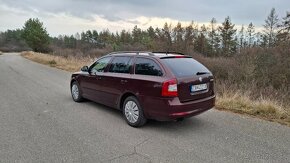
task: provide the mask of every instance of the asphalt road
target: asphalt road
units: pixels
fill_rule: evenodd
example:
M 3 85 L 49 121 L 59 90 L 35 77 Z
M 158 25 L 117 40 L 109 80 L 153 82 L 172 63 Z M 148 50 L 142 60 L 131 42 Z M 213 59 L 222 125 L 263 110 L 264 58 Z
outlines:
M 127 125 L 119 111 L 91 102 L 75 103 L 71 98 L 69 88 L 70 73 L 29 61 L 15 53 L 0 55 L 0 162 L 34 163 L 45 162 L 124 162 L 220 162 L 265 162 L 290 163 L 290 128 L 279 124 L 221 111 L 213 110 L 181 122 L 161 122 L 151 121 L 141 128 L 133 128 Z

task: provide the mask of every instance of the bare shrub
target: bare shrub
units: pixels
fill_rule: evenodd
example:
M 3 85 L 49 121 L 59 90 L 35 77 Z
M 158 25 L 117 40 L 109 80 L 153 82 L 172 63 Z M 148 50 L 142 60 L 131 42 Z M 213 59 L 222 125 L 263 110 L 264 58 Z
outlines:
M 281 121 L 284 117 L 285 121 L 290 121 L 290 62 L 289 49 L 274 48 L 270 49 L 250 48 L 252 49 L 247 49 L 240 54 L 230 58 L 225 58 L 221 57 L 215 58 L 208 58 L 195 54 L 194 58 L 206 65 L 213 73 L 215 77 L 215 87 L 217 95 L 217 108 L 246 113 L 252 115 L 257 115 L 271 119 L 277 119 L 274 121 Z M 281 112 L 283 112 L 282 116 L 280 118 Z
M 57 63 L 54 59 L 49 61 L 48 60 L 48 64 L 52 66 L 52 65 L 56 65 Z

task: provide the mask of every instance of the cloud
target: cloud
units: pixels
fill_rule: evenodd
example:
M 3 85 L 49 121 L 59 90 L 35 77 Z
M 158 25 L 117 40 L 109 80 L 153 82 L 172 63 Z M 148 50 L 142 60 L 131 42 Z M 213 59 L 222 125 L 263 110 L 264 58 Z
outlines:
M 246 25 L 253 22 L 256 27 L 261 25 L 273 6 L 280 16 L 285 16 L 287 9 L 289 12 L 290 0 L 259 0 L 255 1 L 251 0 L 208 0 L 204 1 L 184 0 L 142 0 L 90 0 L 51 0 L 47 1 L 31 0 L 0 0 L 0 20 L 1 22 L 0 31 L 10 28 L 20 28 L 27 19 L 31 17 L 38 17 L 46 24 L 48 29 L 53 33 L 66 33 L 90 29 L 98 29 L 107 28 L 111 30 L 133 28 L 135 24 L 141 27 L 163 25 L 165 20 L 170 21 L 174 24 L 178 21 L 186 23 L 193 21 L 202 23 L 210 21 L 213 16 L 219 21 L 217 22 L 222 22 L 226 16 L 230 16 L 233 23 L 241 25 Z

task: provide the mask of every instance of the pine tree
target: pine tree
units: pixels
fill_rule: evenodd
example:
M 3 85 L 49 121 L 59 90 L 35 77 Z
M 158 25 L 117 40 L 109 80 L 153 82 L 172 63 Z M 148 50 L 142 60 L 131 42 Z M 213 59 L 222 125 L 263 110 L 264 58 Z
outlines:
M 284 30 L 286 30 L 289 34 L 290 30 L 290 12 L 286 12 L 288 13 L 286 15 L 283 19 L 282 25 L 284 26 L 282 26 Z
M 215 56 L 217 54 L 219 46 L 219 41 L 220 43 L 219 39 L 218 32 L 216 28 L 216 24 L 217 22 L 215 18 L 212 18 L 210 22 L 209 30 L 210 30 L 208 34 L 209 36 L 209 53 L 211 56 Z
M 185 52 L 184 49 L 185 51 L 185 47 L 184 44 L 185 46 L 183 39 L 184 35 L 184 31 L 185 31 L 180 22 L 178 22 L 178 23 L 174 29 L 173 28 L 173 33 L 174 47 L 175 51 L 181 52 Z
M 165 47 L 166 51 L 170 51 L 172 48 L 172 40 L 171 36 L 172 34 L 172 30 L 171 25 L 168 25 L 167 22 L 164 24 L 164 26 L 162 30 L 162 38 L 163 40 L 161 41 L 165 42 Z
M 120 36 L 120 41 L 123 45 L 128 44 L 131 42 L 131 34 L 128 32 L 124 30 L 122 30 Z
M 174 42 L 178 44 L 178 43 L 182 43 L 183 39 L 183 35 L 184 29 L 182 27 L 180 22 L 178 22 L 178 24 L 176 26 L 173 30 L 173 36 L 174 34 L 173 38 L 174 36 Z
M 246 46 L 245 36 L 245 32 L 244 25 L 242 25 L 242 27 L 240 31 L 239 32 L 239 47 L 240 53 L 242 49 L 243 50 Z
M 253 47 L 254 43 L 255 32 L 255 28 L 252 22 L 248 25 L 247 31 L 248 45 L 248 47 Z
M 109 45 L 111 37 L 111 32 L 107 29 L 105 30 L 104 30 L 100 32 L 99 33 L 98 39 L 99 41 L 98 43 L 100 47 L 106 47 L 108 43 Z
M 230 17 L 226 17 L 225 20 L 219 28 L 221 39 L 222 52 L 224 56 L 229 56 L 233 55 L 236 51 L 236 41 L 235 39 L 236 29 L 234 29 L 234 27 L 235 25 L 231 23 Z
M 185 48 L 186 53 L 190 53 L 191 51 L 192 46 L 193 48 L 193 44 L 197 34 L 197 32 L 194 28 L 193 26 L 193 22 L 192 22 L 186 27 L 185 28 L 184 40 Z
M 281 28 L 278 33 L 277 37 L 279 41 L 280 44 L 290 40 L 290 12 L 287 12 L 285 17 L 283 18 L 282 23 L 278 26 Z
M 133 44 L 136 43 L 141 43 L 142 37 L 142 33 L 141 29 L 136 26 L 138 25 L 134 26 L 133 30 L 132 30 Z
M 210 45 L 208 41 L 208 37 L 207 28 L 206 29 L 205 25 L 202 25 L 200 29 L 199 35 L 198 36 L 195 42 L 194 46 L 195 50 L 206 56 L 208 56 L 208 53 Z
M 43 26 L 43 23 L 38 20 L 40 19 L 37 18 L 35 19 L 30 19 L 26 21 L 24 25 L 23 30 L 22 36 L 26 42 L 29 46 L 31 48 L 35 51 L 38 52 L 46 52 L 50 49 L 48 49 L 49 41 L 50 38 L 46 30 Z
M 86 40 L 91 43 L 93 43 L 93 36 L 91 31 L 89 30 L 85 32 L 87 33 L 85 34 L 86 36 Z
M 97 43 L 98 41 L 98 37 L 99 35 L 97 31 L 95 30 L 93 30 L 92 33 L 92 39 L 94 39 Z
M 263 47 L 262 44 L 263 41 L 262 40 L 263 34 L 261 32 L 257 32 L 255 35 L 255 43 L 254 43 L 256 47 L 261 46 L 259 47 Z
M 273 47 L 275 45 L 277 38 L 276 39 L 277 34 L 278 26 L 279 21 L 278 16 L 276 13 L 275 8 L 272 8 L 271 12 L 270 13 L 265 21 L 264 28 L 264 41 L 267 41 L 263 44 L 267 45 L 267 47 Z
M 156 38 L 156 36 L 154 28 L 151 26 L 147 29 L 148 36 L 152 39 L 152 40 Z
M 85 32 L 81 32 L 81 40 L 82 42 L 86 42 L 86 36 Z

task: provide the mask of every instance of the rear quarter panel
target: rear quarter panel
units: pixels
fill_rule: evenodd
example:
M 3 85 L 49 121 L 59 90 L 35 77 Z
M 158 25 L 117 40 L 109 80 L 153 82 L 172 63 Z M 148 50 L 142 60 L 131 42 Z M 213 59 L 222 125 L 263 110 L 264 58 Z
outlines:
M 162 83 L 167 79 L 165 79 L 162 77 L 155 76 L 139 75 L 134 75 L 134 79 L 133 77 L 130 81 L 130 87 L 131 91 L 136 95 L 139 100 L 140 104 L 142 107 L 144 111 L 144 113 L 146 117 L 150 117 L 150 114 L 154 114 L 155 110 L 153 106 L 159 105 L 157 104 L 161 102 L 160 101 L 162 88 Z

